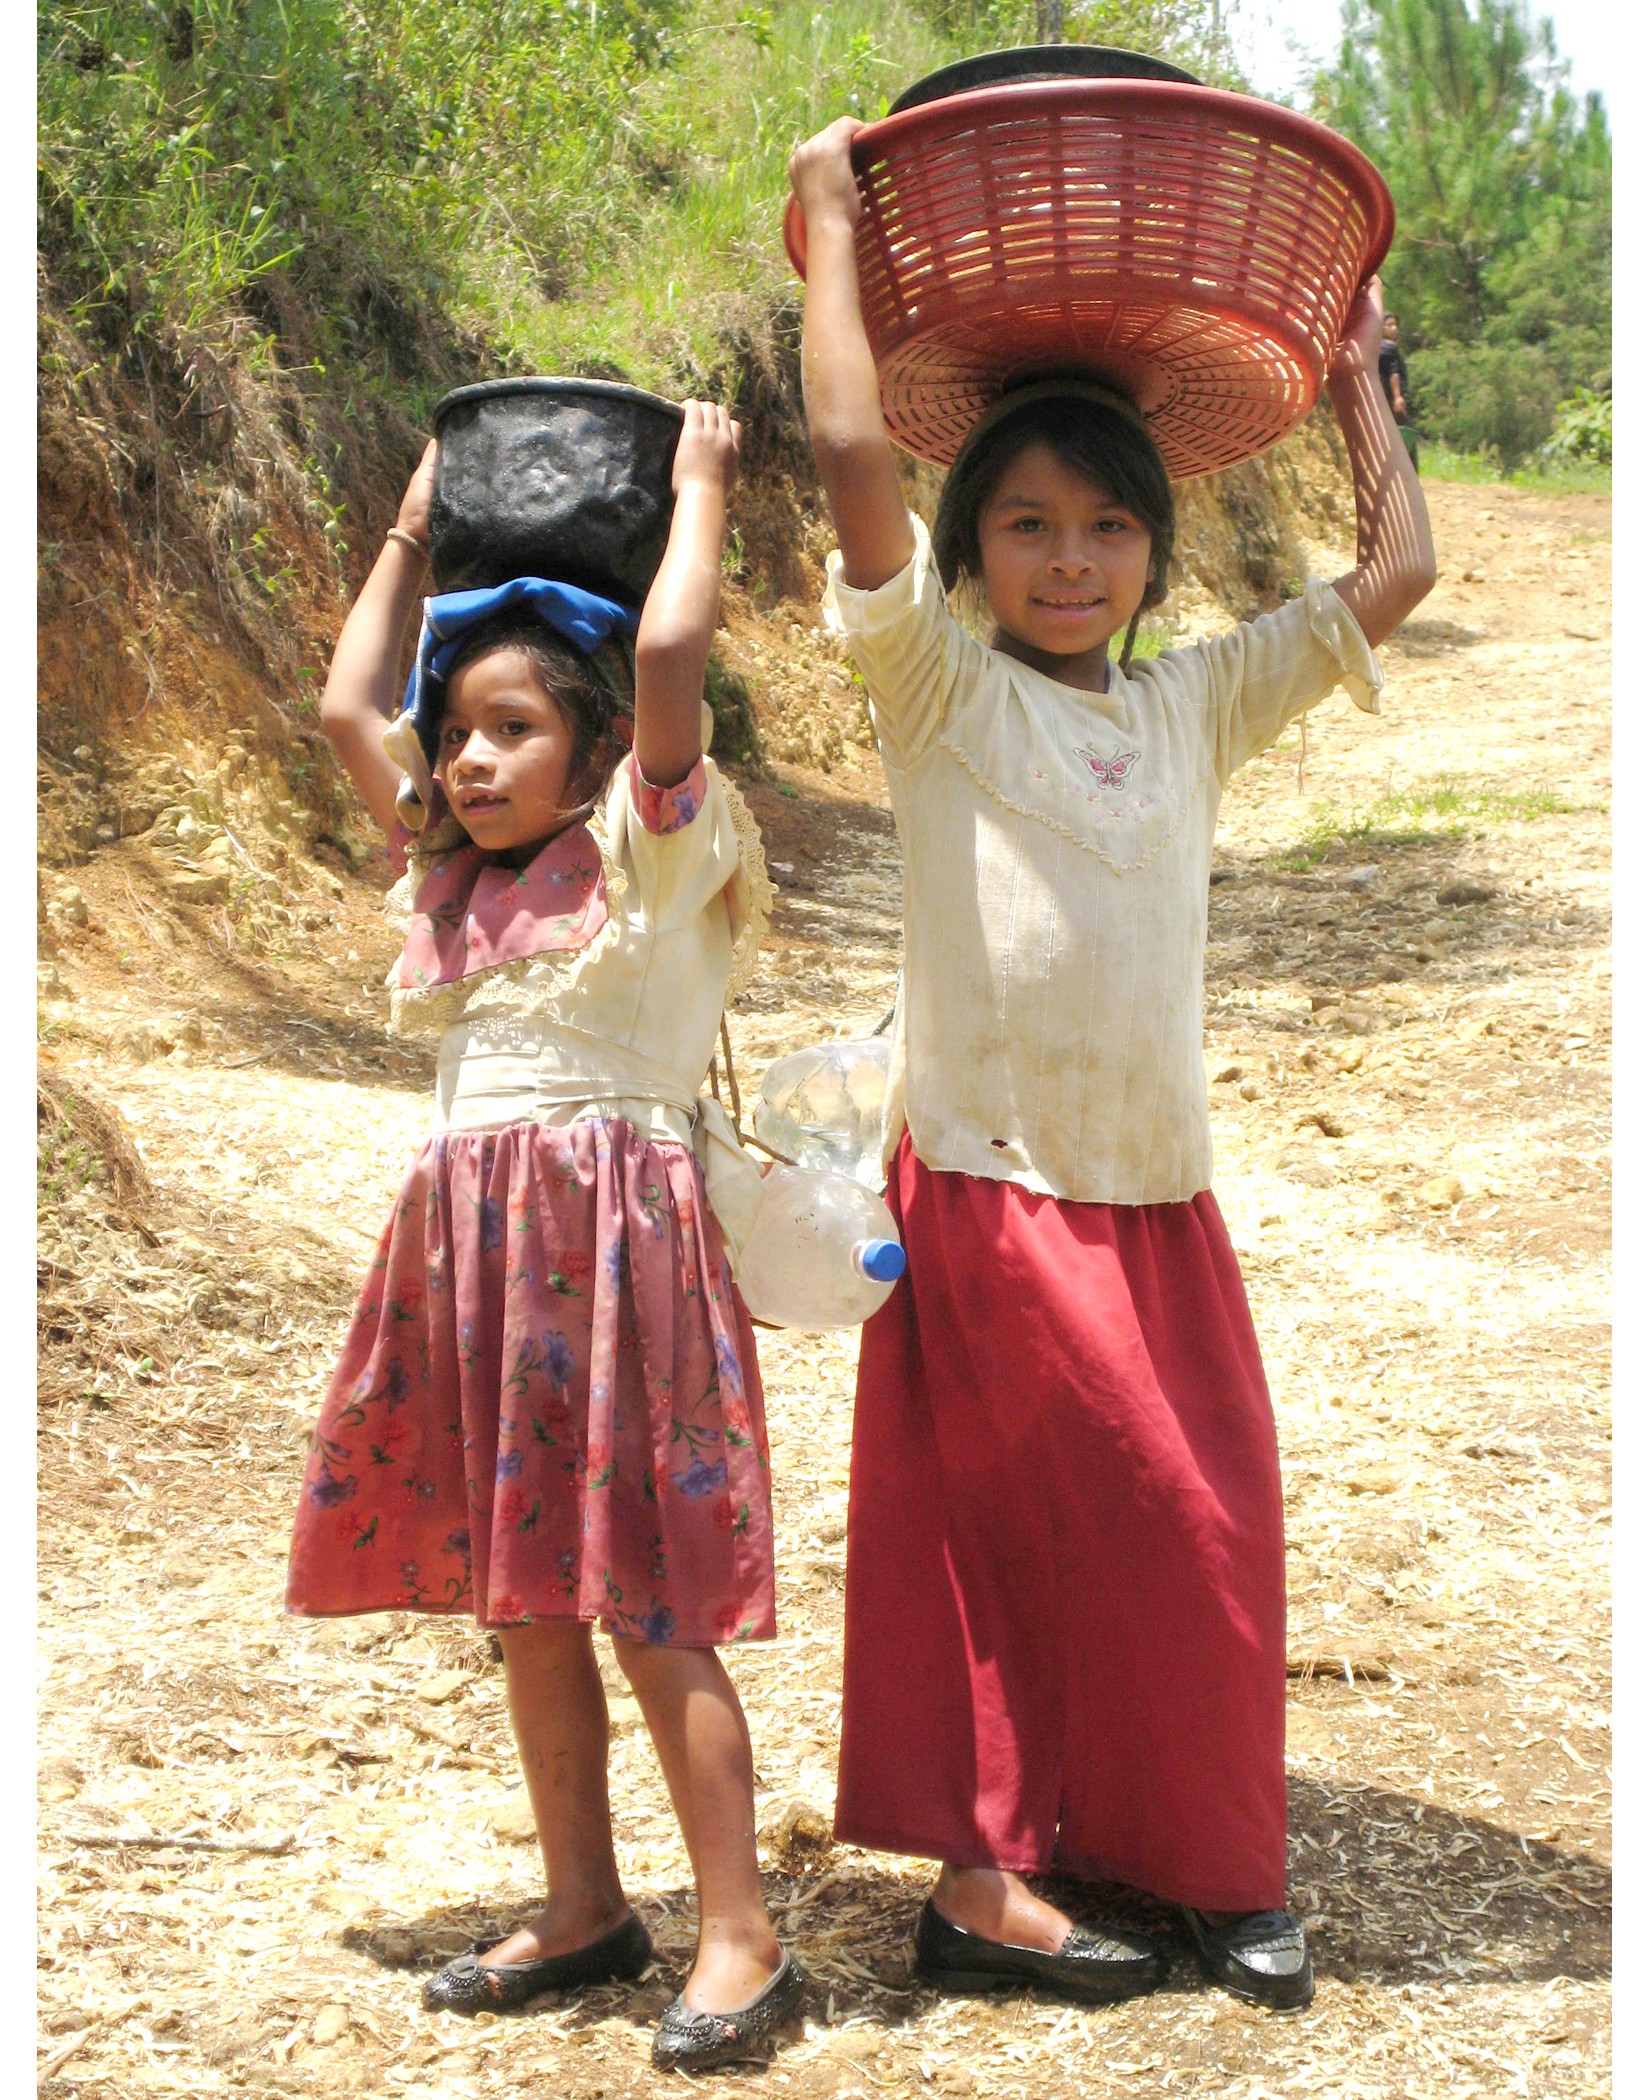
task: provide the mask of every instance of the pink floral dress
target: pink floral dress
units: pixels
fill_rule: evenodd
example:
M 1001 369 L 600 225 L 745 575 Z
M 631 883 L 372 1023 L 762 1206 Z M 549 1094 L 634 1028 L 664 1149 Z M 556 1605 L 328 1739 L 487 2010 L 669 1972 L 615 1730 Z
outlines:
M 519 871 L 465 844 L 426 865 L 392 986 L 401 1023 L 445 1022 L 436 1132 L 419 1148 L 382 1235 L 314 1432 L 296 1519 L 287 1600 L 293 1612 L 470 1611 L 487 1627 L 562 1616 L 598 1623 L 621 1638 L 695 1646 L 773 1636 L 775 1623 L 767 1442 L 754 1342 L 684 1117 L 708 1061 L 730 969 L 771 898 L 754 831 L 731 789 L 704 764 L 678 789 L 655 791 L 627 760 L 600 819 L 560 836 Z M 524 1113 L 497 1071 L 519 1077 L 525 1063 L 532 1092 L 589 1097 L 577 1114 Z

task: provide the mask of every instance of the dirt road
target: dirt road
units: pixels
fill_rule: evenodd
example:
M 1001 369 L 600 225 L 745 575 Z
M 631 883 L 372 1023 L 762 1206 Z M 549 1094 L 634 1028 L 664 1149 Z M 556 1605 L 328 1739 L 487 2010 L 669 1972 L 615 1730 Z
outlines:
M 806 2032 L 767 2076 L 799 2095 L 1321 2095 L 1602 2095 L 1607 2089 L 1608 500 L 1434 486 L 1443 582 L 1393 646 L 1379 724 L 1332 700 L 1295 739 L 1253 764 L 1230 794 L 1210 898 L 1207 1049 L 1221 1197 L 1245 1266 L 1276 1399 L 1289 1516 L 1291 1876 L 1322 1979 L 1308 2015 L 1273 2019 L 1203 1988 L 1185 1951 L 1155 1998 L 1109 2011 L 947 2000 L 909 1987 L 907 1946 L 926 1878 L 919 1865 L 836 1849 L 816 1834 L 832 1803 L 853 1340 L 775 1335 L 763 1341 L 778 1494 L 781 1641 L 734 1658 L 754 1728 L 771 1902 L 816 1980 Z M 42 2094 L 611 2095 L 659 2092 L 646 2046 L 693 1940 L 687 1868 L 634 1704 L 611 1677 L 620 1864 L 664 1960 L 651 1981 L 471 2024 L 420 2012 L 417 1975 L 532 1904 L 535 1878 L 496 1667 L 473 1628 L 410 1617 L 306 1624 L 281 1615 L 284 1549 L 304 1438 L 358 1274 L 421 1122 L 430 1060 L 384 1043 L 376 985 L 392 950 L 366 882 L 298 880 L 279 930 L 175 900 L 141 840 L 106 848 L 55 890 L 59 951 L 48 966 L 41 1452 Z M 732 1019 L 742 1074 L 823 1033 L 857 1032 L 888 1005 L 898 953 L 897 856 L 875 774 L 852 765 L 829 778 L 782 768 L 750 790 L 783 892 L 769 965 Z M 114 1104 L 141 1148 L 104 1171 L 86 1102 Z

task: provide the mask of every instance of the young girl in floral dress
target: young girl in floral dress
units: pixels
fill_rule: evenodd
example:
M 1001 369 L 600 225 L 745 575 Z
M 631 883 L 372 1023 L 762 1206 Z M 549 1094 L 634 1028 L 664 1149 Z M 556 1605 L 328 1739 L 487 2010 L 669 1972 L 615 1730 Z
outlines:
M 667 551 L 641 614 L 543 578 L 428 600 L 410 707 L 386 734 L 400 649 L 423 575 L 433 444 L 339 641 L 322 719 L 371 811 L 393 836 L 411 818 L 411 927 L 392 981 L 393 1026 L 440 1030 L 434 1132 L 415 1157 L 381 1241 L 317 1426 L 296 1522 L 287 1602 L 295 1612 L 470 1611 L 500 1639 L 513 1727 L 548 1878 L 547 1904 L 499 1945 L 451 1963 L 425 1987 L 429 2005 L 462 2013 L 505 2008 L 548 1989 L 641 1973 L 653 1950 L 618 1881 L 607 1797 L 607 1714 L 591 1626 L 608 1631 L 656 1745 L 693 1866 L 701 1916 L 695 1965 L 655 2037 L 655 2061 L 692 2070 L 751 2052 L 796 2008 L 802 1979 L 773 1936 L 758 1882 L 750 1742 L 716 1644 L 775 1633 L 767 1448 L 752 1328 L 732 1284 L 723 1224 L 741 1222 L 734 1197 L 714 1216 L 706 1191 L 729 1183 L 729 1133 L 699 1097 L 730 983 L 750 968 L 772 896 L 754 824 L 701 748 L 702 683 L 716 618 L 726 491 L 735 469 L 739 427 L 713 405 L 689 401 L 674 466 L 675 504 Z
M 1085 379 L 1049 379 L 1003 395 L 964 442 L 942 493 L 932 540 L 901 499 L 859 303 L 853 231 L 860 207 L 845 118 L 796 151 L 790 173 L 806 219 L 805 403 L 840 547 L 830 564 L 825 617 L 847 640 L 866 683 L 905 858 L 905 962 L 888 1103 L 889 1190 L 910 1268 L 863 1334 L 850 1487 L 845 1682 L 837 1824 L 842 1839 L 944 1862 L 917 1931 L 917 1973 L 947 1989 L 1029 1983 L 1092 2000 L 1149 1990 L 1165 1973 L 1161 1948 L 1138 1933 L 1084 1930 L 1022 1879 L 1049 1870 L 1141 1890 L 1180 1906 L 1206 1972 L 1230 1991 L 1275 2007 L 1302 2007 L 1313 1989 L 1305 1936 L 1285 1907 L 1284 1600 L 1281 1486 L 1269 1398 L 1238 1270 L 1214 1196 L 1202 1042 L 1202 963 L 1212 832 L 1225 779 L 1338 682 L 1371 710 L 1382 675 L 1370 652 L 1432 585 L 1426 509 L 1378 383 L 1379 286 L 1359 294 L 1327 382 L 1354 468 L 1360 557 L 1352 572 L 1216 640 L 1130 664 L 1136 618 L 1165 595 L 1173 502 L 1161 456 L 1133 403 Z M 945 594 L 961 575 L 975 580 L 996 627 L 988 646 L 952 617 Z

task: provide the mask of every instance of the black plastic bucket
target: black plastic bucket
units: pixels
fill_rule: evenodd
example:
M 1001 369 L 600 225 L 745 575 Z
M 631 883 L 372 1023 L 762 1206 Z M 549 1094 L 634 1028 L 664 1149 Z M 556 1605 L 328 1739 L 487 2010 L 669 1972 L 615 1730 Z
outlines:
M 1116 47 L 1058 44 L 1017 47 L 981 54 L 948 65 L 912 84 L 890 105 L 890 116 L 948 96 L 1035 80 L 1089 78 L 1162 80 L 1198 85 L 1196 77 L 1168 62 Z
M 439 451 L 429 519 L 432 578 L 438 592 L 491 587 L 528 574 L 570 583 L 633 607 L 641 606 L 663 556 L 673 508 L 672 467 L 684 417 L 680 406 L 627 385 L 573 378 L 528 376 L 466 386 L 446 395 L 434 411 Z

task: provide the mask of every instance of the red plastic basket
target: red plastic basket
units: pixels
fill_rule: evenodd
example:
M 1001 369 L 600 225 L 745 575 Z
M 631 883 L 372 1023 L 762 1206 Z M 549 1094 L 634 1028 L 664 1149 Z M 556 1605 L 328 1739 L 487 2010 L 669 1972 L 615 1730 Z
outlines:
M 1168 81 L 1069 79 L 988 88 L 929 102 L 865 128 L 851 148 L 864 206 L 856 233 L 862 304 L 890 436 L 914 455 L 947 466 L 980 413 L 1010 385 L 1050 373 L 1090 372 L 1123 388 L 1140 406 L 1176 479 L 1252 458 L 1285 436 L 1312 408 L 1358 288 L 1384 258 L 1393 230 L 1393 204 L 1381 176 L 1355 148 L 1322 125 L 1252 97 Z M 791 262 L 805 276 L 805 229 L 794 197 L 784 227 Z

